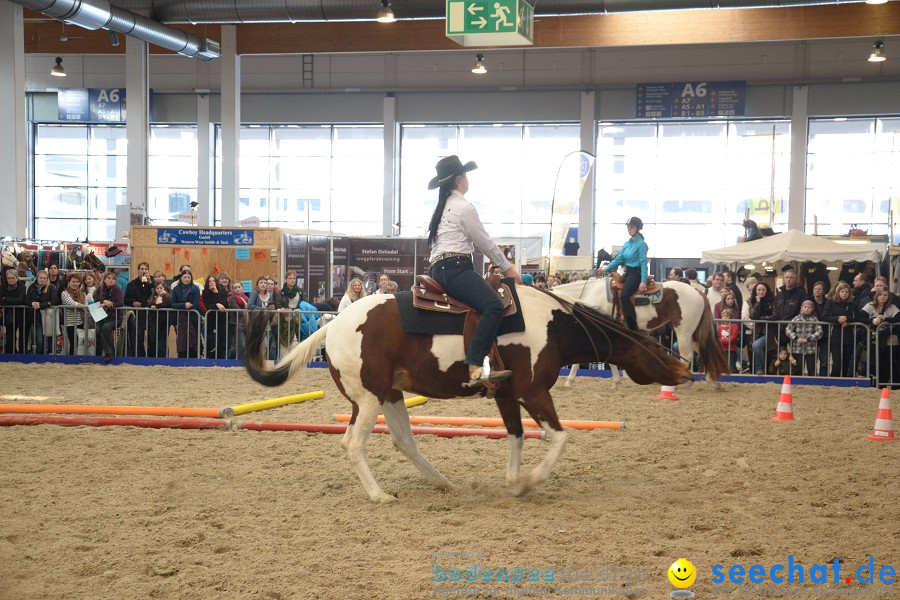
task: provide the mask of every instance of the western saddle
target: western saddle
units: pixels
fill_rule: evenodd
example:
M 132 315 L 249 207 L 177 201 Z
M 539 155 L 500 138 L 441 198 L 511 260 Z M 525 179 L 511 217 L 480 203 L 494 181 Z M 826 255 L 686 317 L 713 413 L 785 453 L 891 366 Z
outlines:
M 476 310 L 465 303 L 449 295 L 437 281 L 426 275 L 417 275 L 415 282 L 411 289 L 413 296 L 413 306 L 418 309 L 451 314 L 465 314 L 463 333 L 464 348 L 468 349 L 473 339 L 475 330 L 481 315 Z M 501 281 L 501 275 L 490 273 L 484 277 L 489 285 L 496 291 L 504 309 L 504 317 L 515 314 L 518 310 L 509 287 Z M 489 355 L 492 370 L 501 370 L 506 369 L 494 340 Z M 495 390 L 494 386 L 484 382 L 488 392 L 488 397 L 492 397 Z
M 625 316 L 621 307 L 621 291 L 624 285 L 622 277 L 618 272 L 610 272 L 608 275 L 610 279 L 609 289 L 613 297 L 614 314 L 617 319 L 623 322 L 625 321 Z M 653 303 L 653 300 L 646 297 L 658 294 L 662 291 L 662 287 L 653 280 L 653 276 L 648 276 L 646 292 L 635 292 L 631 297 L 632 304 L 636 307 Z

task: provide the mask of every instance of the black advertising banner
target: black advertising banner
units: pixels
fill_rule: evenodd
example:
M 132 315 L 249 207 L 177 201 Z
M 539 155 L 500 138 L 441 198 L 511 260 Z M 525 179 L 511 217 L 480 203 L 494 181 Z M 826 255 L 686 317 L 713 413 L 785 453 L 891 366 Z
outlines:
M 636 102 L 636 118 L 655 118 L 659 119 L 676 118 L 743 116 L 745 112 L 746 86 L 745 81 L 727 81 L 719 82 L 642 83 L 637 85 Z
M 421 274 L 428 275 L 430 266 L 430 250 L 427 239 L 420 238 L 415 240 L 416 244 L 416 267 L 415 274 Z
M 308 258 L 308 271 L 307 286 L 308 296 L 314 302 L 323 302 L 331 296 L 328 287 L 328 274 L 327 270 L 330 263 L 330 241 L 328 237 L 309 235 L 308 240 L 307 252 Z
M 285 271 L 293 270 L 297 272 L 298 279 L 297 284 L 300 288 L 306 290 L 306 298 L 312 298 L 308 284 L 309 280 L 308 269 L 308 242 L 307 235 L 303 234 L 284 234 L 285 262 Z
M 398 284 L 399 290 L 407 290 L 413 283 L 416 266 L 416 239 L 389 238 L 352 238 L 350 242 L 349 264 L 352 277 L 360 277 L 369 293 L 377 289 L 378 278 L 383 273 Z
M 343 237 L 333 237 L 333 244 L 332 267 L 332 295 L 337 297 L 342 298 L 352 277 L 348 277 L 348 254 L 349 238 Z

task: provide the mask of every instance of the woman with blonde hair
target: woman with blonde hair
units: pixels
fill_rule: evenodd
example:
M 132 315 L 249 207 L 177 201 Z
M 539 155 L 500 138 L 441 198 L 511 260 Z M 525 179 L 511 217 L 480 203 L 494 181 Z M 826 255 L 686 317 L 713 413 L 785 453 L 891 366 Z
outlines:
M 832 358 L 831 377 L 852 377 L 854 373 L 853 363 L 857 339 L 857 329 L 850 324 L 861 321 L 860 312 L 853 299 L 850 285 L 841 280 L 832 290 L 826 303 L 823 312 L 822 319 L 833 325 L 830 343 Z
M 58 317 L 54 308 L 59 302 L 59 290 L 50 282 L 48 270 L 40 270 L 31 286 L 26 289 L 26 301 L 32 310 L 25 310 L 25 336 L 26 350 L 29 342 L 33 340 L 36 354 L 52 353 L 58 333 Z M 32 337 L 32 326 L 34 330 L 34 336 Z
M 353 278 L 349 284 L 346 292 L 342 299 L 338 308 L 338 313 L 342 312 L 347 307 L 354 302 L 366 296 L 366 291 L 362 281 L 358 278 Z

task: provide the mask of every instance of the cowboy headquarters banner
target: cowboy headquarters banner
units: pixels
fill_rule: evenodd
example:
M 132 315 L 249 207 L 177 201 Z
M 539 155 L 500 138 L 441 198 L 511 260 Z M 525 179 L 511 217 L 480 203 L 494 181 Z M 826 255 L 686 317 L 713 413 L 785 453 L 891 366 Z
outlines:
M 157 243 L 168 245 L 239 246 L 254 246 L 254 231 L 250 229 L 213 229 L 191 228 L 164 228 L 160 227 L 157 231 Z

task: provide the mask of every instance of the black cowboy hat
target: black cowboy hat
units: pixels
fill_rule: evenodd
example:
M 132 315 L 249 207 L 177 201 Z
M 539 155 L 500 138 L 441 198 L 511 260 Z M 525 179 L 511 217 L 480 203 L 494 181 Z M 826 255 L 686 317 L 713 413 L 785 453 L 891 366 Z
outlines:
M 437 174 L 428 184 L 428 189 L 431 190 L 439 187 L 455 176 L 477 169 L 477 164 L 473 161 L 469 161 L 464 166 L 457 155 L 451 155 L 438 161 L 435 167 Z
M 640 231 L 643 227 L 643 223 L 641 219 L 633 215 L 626 223 L 626 227 L 635 227 Z

